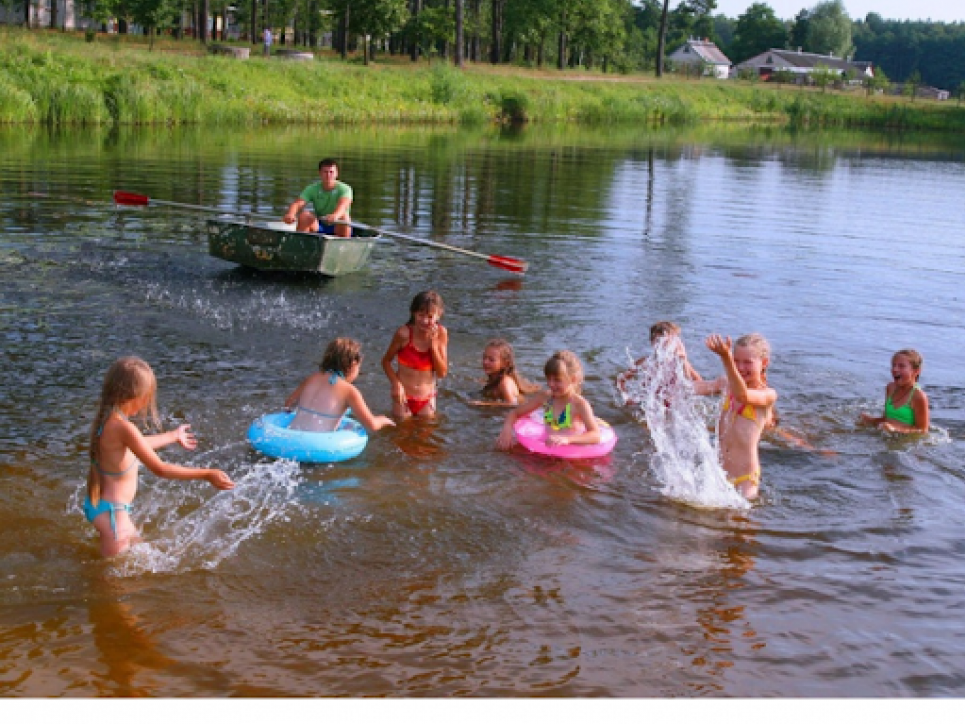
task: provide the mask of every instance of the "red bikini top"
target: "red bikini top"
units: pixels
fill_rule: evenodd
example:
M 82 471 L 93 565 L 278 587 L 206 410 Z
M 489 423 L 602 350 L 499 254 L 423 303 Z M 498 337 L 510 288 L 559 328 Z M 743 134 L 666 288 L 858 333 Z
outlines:
M 419 371 L 432 371 L 433 369 L 431 354 L 429 350 L 423 352 L 414 347 L 412 343 L 412 325 L 407 325 L 409 328 L 409 340 L 405 346 L 398 352 L 398 361 L 400 365 Z

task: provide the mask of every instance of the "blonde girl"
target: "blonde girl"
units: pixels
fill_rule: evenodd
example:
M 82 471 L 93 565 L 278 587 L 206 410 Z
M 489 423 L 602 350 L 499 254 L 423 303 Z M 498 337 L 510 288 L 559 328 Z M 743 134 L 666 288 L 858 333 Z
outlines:
M 187 467 L 163 462 L 154 451 L 177 442 L 187 450 L 196 449 L 197 442 L 188 424 L 164 433 L 146 436 L 130 421 L 134 416 L 145 415 L 155 427 L 159 426 L 156 402 L 156 378 L 149 364 L 136 357 L 123 357 L 113 363 L 106 374 L 99 406 L 90 434 L 90 464 L 84 512 L 86 518 L 99 531 L 101 552 L 105 557 L 121 553 L 138 540 L 138 532 L 130 519 L 131 505 L 137 492 L 138 462 L 142 463 L 157 477 L 182 480 L 203 479 L 222 491 L 233 488 L 234 484 L 223 470 Z
M 725 375 L 717 380 L 693 382 L 697 394 L 725 394 L 718 425 L 719 445 L 722 465 L 730 481 L 746 499 L 753 500 L 758 496 L 761 472 L 758 449 L 761 436 L 765 428 L 773 425 L 773 412 L 778 393 L 767 385 L 766 373 L 770 362 L 770 345 L 762 335 L 755 333 L 740 337 L 731 350 L 731 339 L 717 334 L 709 336 L 706 341 L 707 347 L 721 358 Z
M 930 410 L 927 395 L 918 385 L 923 362 L 922 356 L 915 349 L 902 349 L 894 354 L 891 361 L 891 369 L 893 380 L 886 387 L 886 396 L 883 415 L 879 417 L 862 414 L 858 423 L 862 425 L 875 426 L 882 431 L 904 433 L 927 433 L 930 423 Z
M 540 407 L 544 407 L 544 420 L 551 431 L 547 437 L 547 445 L 595 444 L 600 442 L 601 434 L 597 420 L 588 401 L 581 396 L 583 377 L 582 365 L 576 355 L 567 350 L 561 350 L 548 359 L 544 367 L 547 389 L 536 393 L 507 416 L 496 444 L 497 449 L 504 450 L 511 448 L 515 440 L 514 423 Z
M 307 377 L 286 400 L 285 407 L 297 412 L 288 429 L 327 432 L 336 430 L 347 412 L 351 410 L 352 414 L 368 431 L 373 432 L 396 423 L 387 417 L 371 413 L 361 393 L 353 384 L 360 372 L 362 357 L 360 342 L 349 338 L 337 338 L 328 344 L 319 366 L 319 371 Z
M 443 300 L 437 292 L 429 290 L 416 294 L 410 305 L 410 317 L 408 322 L 397 329 L 382 359 L 382 365 L 391 385 L 394 416 L 403 419 L 413 416 L 432 417 L 436 410 L 436 379 L 445 377 L 448 372 L 448 332 L 439 322 L 444 312 Z M 398 363 L 397 370 L 392 363 L 397 357 Z
M 482 367 L 487 376 L 487 380 L 482 392 L 483 397 L 492 404 L 518 404 L 520 396 L 538 391 L 539 387 L 524 379 L 517 371 L 515 361 L 513 348 L 506 340 L 501 338 L 490 340 L 484 350 L 482 360 Z

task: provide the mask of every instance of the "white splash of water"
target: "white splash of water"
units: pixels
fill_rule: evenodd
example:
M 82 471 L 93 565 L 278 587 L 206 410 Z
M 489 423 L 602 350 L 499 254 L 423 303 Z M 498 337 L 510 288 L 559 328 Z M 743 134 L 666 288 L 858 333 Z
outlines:
M 697 507 L 747 509 L 749 504 L 728 481 L 719 459 L 718 447 L 709 434 L 703 405 L 699 404 L 692 382 L 687 378 L 676 338 L 668 337 L 657 341 L 651 355 L 635 368 L 636 374 L 626 380 L 622 394 L 624 401 L 638 406 L 647 424 L 656 449 L 650 463 L 662 485 L 661 493 L 674 500 Z
M 139 575 L 149 572 L 183 572 L 187 570 L 212 569 L 234 554 L 244 541 L 263 533 L 270 524 L 280 519 L 285 520 L 297 502 L 295 494 L 300 479 L 300 468 L 297 462 L 279 460 L 268 463 L 253 464 L 243 475 L 234 479 L 236 488 L 210 496 L 210 489 L 196 484 L 189 487 L 172 482 L 166 482 L 141 491 L 135 503 L 135 524 L 158 531 L 145 540 L 132 546 L 129 552 L 119 558 L 112 573 L 122 577 Z

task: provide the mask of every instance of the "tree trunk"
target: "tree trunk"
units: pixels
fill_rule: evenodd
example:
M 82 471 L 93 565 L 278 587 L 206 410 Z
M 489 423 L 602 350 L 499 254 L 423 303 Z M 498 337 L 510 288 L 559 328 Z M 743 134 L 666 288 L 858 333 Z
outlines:
M 200 42 L 204 45 L 206 45 L 208 41 L 208 24 L 210 13 L 210 0 L 201 0 L 200 5 L 200 12 L 198 20 L 198 29 Z
M 57 20 L 58 16 L 58 0 L 51 0 L 50 5 L 50 12 L 49 29 L 56 29 Z
M 422 6 L 422 0 L 411 0 L 411 17 L 413 25 L 413 32 L 410 41 L 409 53 L 412 62 L 418 62 L 420 53 L 418 31 L 414 28 L 417 28 L 418 19 Z
M 492 22 L 491 26 L 492 36 L 492 41 L 490 51 L 490 60 L 491 64 L 499 64 L 502 58 L 503 6 L 505 0 L 492 0 Z
M 479 33 L 479 22 L 481 11 L 481 4 L 482 0 L 471 0 L 472 4 L 473 28 L 473 34 L 470 40 L 469 56 L 471 61 L 479 63 L 481 57 L 481 43 Z
M 669 0 L 664 0 L 661 16 L 658 34 L 658 44 L 656 64 L 656 77 L 662 77 L 663 73 L 666 34 L 669 4 Z
M 251 44 L 256 45 L 258 42 L 258 25 L 257 14 L 258 0 L 251 0 L 251 6 L 250 39 Z
M 567 44 L 567 35 L 566 31 L 567 23 L 566 7 L 563 5 L 560 20 L 560 29 L 558 37 L 558 61 L 557 65 L 559 70 L 564 70 L 566 66 Z
M 340 31 L 341 39 L 340 55 L 343 60 L 347 59 L 349 47 L 349 33 L 350 11 L 350 6 L 347 2 L 341 19 L 341 24 Z
M 463 22 L 464 0 L 455 0 L 455 32 L 454 65 L 459 68 L 463 68 L 464 62 L 463 44 L 464 42 L 464 31 Z

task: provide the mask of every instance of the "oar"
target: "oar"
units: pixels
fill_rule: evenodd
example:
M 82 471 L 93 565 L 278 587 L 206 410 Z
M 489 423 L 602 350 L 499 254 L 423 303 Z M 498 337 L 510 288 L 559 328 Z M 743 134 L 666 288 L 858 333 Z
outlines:
M 481 258 L 491 265 L 521 275 L 528 270 L 528 262 L 510 257 L 484 254 L 449 245 L 378 228 L 364 224 L 339 220 L 335 222 L 353 227 L 412 242 Z M 254 213 L 228 211 L 220 208 L 151 199 L 147 196 L 124 191 L 114 191 L 113 196 L 115 203 L 120 205 L 139 206 L 161 205 L 207 212 L 224 213 L 235 213 L 243 217 L 277 220 L 277 217 Z
M 279 217 L 270 215 L 240 211 L 222 209 L 215 207 L 188 204 L 154 199 L 144 195 L 118 190 L 114 190 L 113 195 L 114 202 L 119 205 L 134 206 L 152 206 L 157 205 L 174 207 L 206 212 L 226 214 L 231 214 L 248 218 L 256 218 L 277 221 Z
M 484 254 L 462 248 L 390 231 L 360 223 L 338 220 L 333 223 L 346 225 L 359 229 L 366 230 L 416 243 L 443 249 L 476 257 L 484 260 L 491 265 L 520 275 L 525 274 L 529 266 L 528 262 L 510 257 Z

